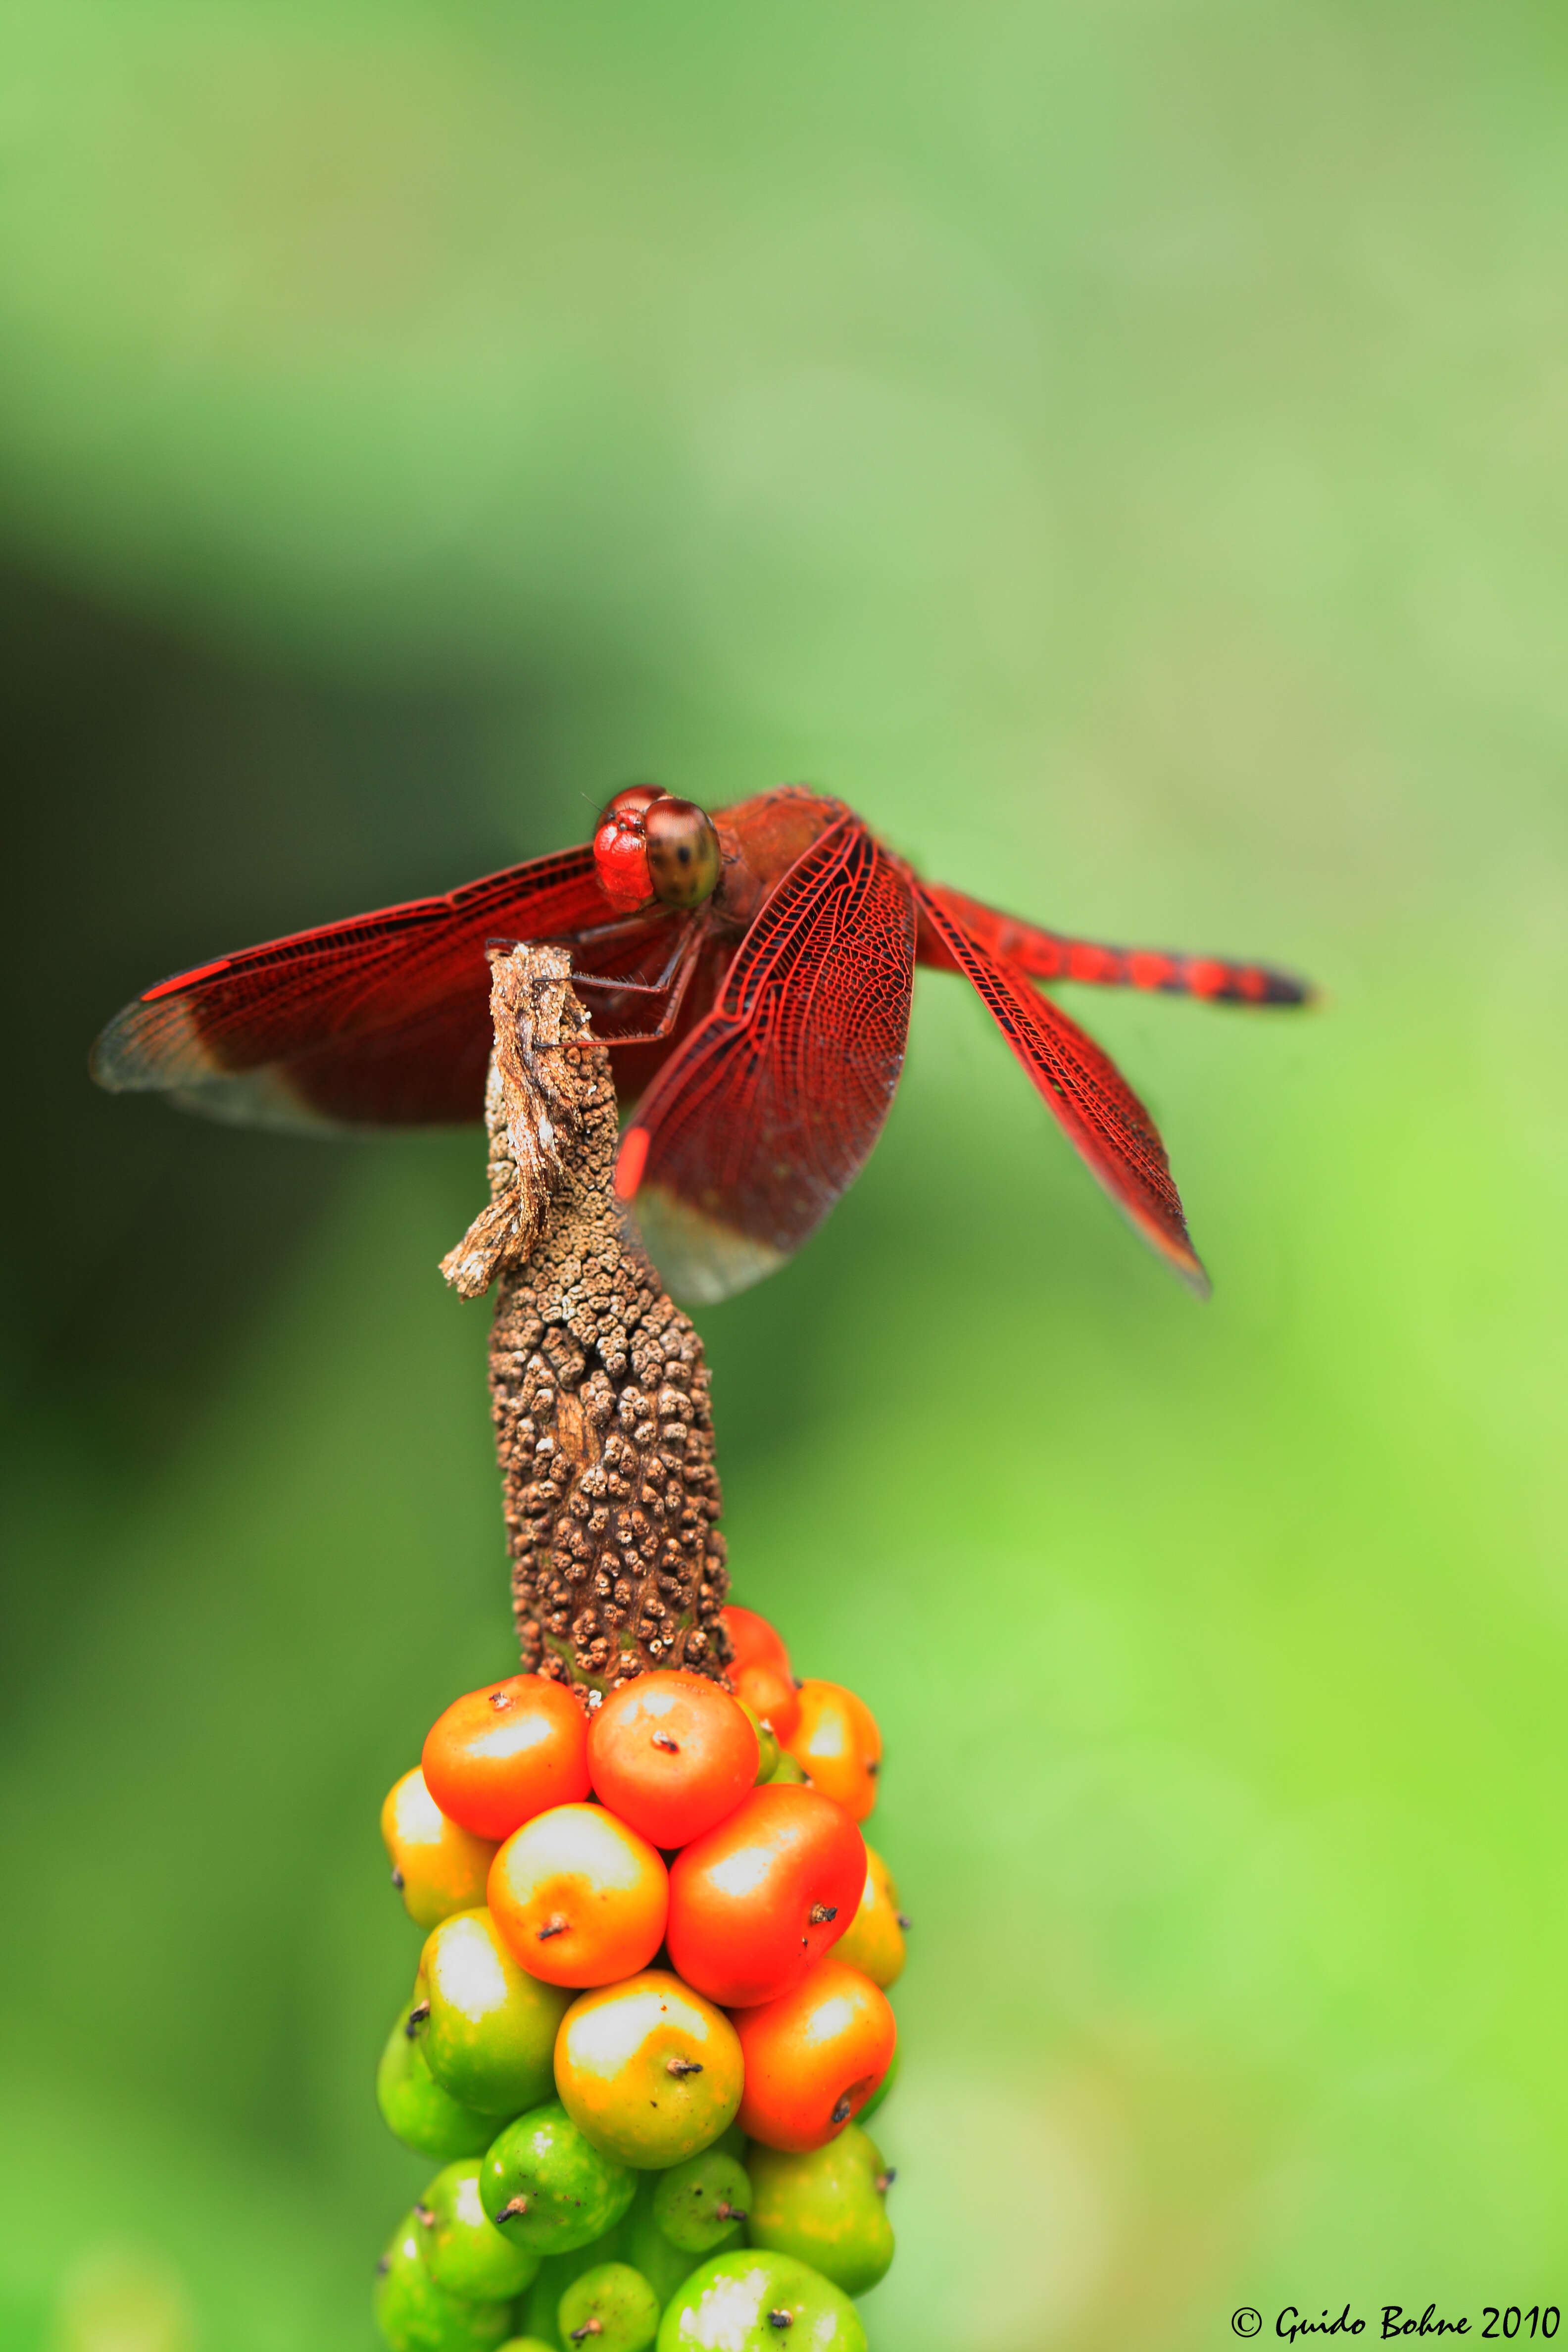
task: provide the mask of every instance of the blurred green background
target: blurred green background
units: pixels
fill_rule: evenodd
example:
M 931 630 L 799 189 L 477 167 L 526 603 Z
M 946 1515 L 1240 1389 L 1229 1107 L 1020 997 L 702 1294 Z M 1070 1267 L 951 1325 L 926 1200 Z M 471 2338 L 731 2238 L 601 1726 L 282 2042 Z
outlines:
M 700 1319 L 712 1355 L 736 1591 L 877 1708 L 890 1752 L 879 1831 L 918 1925 L 900 2005 L 907 2074 L 885 2116 L 901 2255 L 866 2310 L 879 2352 L 1171 2351 L 1226 2342 L 1234 2305 L 1361 2308 L 1568 2301 L 1564 1897 L 1565 754 L 1568 751 L 1568 44 L 1561 11 L 1516 0 L 1044 0 L 1020 5 L 550 9 L 463 0 L 56 0 L 0 18 L 0 555 L 13 1116 L 7 1150 L 0 2345 L 59 2352 L 334 2352 L 369 2346 L 369 2263 L 425 2170 L 381 2131 L 370 2076 L 418 1944 L 387 1891 L 374 1811 L 441 1704 L 511 1658 L 483 1380 L 486 1314 L 446 1296 L 435 1270 L 482 1191 L 476 1134 L 324 1148 L 221 1130 L 87 1087 L 88 1040 L 135 989 L 203 956 L 580 839 L 607 791 L 646 775 L 713 803 L 800 776 L 843 794 L 931 873 L 1009 908 L 1107 937 L 1272 955 L 1327 983 L 1325 1016 L 1265 1019 L 1166 1002 L 1070 997 L 1161 1116 L 1216 1297 L 1195 1306 L 1120 1225 L 958 982 L 921 980 L 904 1088 L 868 1175 L 786 1273 Z

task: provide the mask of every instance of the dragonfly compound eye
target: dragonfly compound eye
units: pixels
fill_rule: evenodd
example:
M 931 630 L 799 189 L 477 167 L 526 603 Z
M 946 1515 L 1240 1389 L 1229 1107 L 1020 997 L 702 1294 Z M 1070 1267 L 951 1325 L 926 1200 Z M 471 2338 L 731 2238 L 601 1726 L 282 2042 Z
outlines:
M 638 786 L 624 789 L 609 801 L 595 830 L 593 845 L 596 877 L 606 898 L 618 913 L 633 912 L 652 903 L 656 890 L 648 870 L 647 846 L 644 832 L 644 816 L 648 806 L 664 797 L 657 787 Z
M 688 908 L 699 906 L 712 895 L 720 880 L 721 858 L 717 834 L 706 813 L 690 802 L 667 796 L 649 804 L 643 816 L 647 870 L 655 895 L 666 907 Z

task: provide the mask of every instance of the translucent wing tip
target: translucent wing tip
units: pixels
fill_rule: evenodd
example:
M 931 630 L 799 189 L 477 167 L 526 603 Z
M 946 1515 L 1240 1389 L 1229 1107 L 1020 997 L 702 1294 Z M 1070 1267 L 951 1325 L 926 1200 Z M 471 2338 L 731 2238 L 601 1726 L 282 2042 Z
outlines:
M 174 997 L 154 1006 L 140 997 L 124 1007 L 102 1030 L 89 1053 L 89 1075 L 100 1087 L 112 1092 L 165 1090 L 190 1082 L 213 1070 L 212 1057 L 202 1043 L 195 1014 L 187 1003 Z
M 1129 1196 L 1117 1174 L 1099 1165 L 1098 1155 L 1079 1143 L 1080 1156 L 1100 1186 L 1134 1231 L 1197 1299 L 1205 1300 L 1212 1297 L 1214 1284 L 1186 1234 L 1184 1221 L 1179 1231 L 1147 1211 Z
M 668 1290 L 679 1301 L 694 1306 L 714 1305 L 763 1280 L 785 1262 L 787 1254 L 700 1211 L 656 1182 L 639 1189 L 634 1214 L 645 1244 Z
M 265 1065 L 241 1073 L 226 1070 L 204 1040 L 190 999 L 153 992 L 125 1006 L 97 1037 L 88 1057 L 89 1076 L 109 1092 L 157 1092 L 174 1107 L 223 1123 L 261 1126 L 289 1132 L 319 1133 L 342 1126 L 305 1100 L 280 1065 Z
M 1170 1265 L 1192 1294 L 1200 1300 L 1205 1301 L 1213 1297 L 1213 1283 L 1204 1265 L 1189 1244 L 1184 1251 L 1179 1252 L 1164 1247 L 1162 1253 Z

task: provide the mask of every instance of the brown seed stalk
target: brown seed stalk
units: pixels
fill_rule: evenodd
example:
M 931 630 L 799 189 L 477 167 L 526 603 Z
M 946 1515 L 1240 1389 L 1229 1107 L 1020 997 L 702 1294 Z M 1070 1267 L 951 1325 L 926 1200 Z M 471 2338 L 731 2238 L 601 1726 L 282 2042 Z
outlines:
M 589 1706 L 616 1684 L 655 1668 L 682 1667 L 723 1681 L 730 1648 L 719 1618 L 728 1587 L 706 1364 L 695 1328 L 668 1297 L 612 1188 L 618 1119 L 607 1051 L 586 1037 L 587 1017 L 569 983 L 570 956 L 563 947 L 490 950 L 495 1046 L 486 1099 L 491 1201 L 442 1267 L 460 1294 L 473 1297 L 500 1278 L 490 1350 L 490 1386 L 522 1665 L 574 1687 Z

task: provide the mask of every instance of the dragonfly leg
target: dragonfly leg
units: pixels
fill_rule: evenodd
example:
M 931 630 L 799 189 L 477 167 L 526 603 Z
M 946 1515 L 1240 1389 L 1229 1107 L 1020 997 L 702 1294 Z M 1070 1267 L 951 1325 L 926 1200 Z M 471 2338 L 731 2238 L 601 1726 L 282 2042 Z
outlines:
M 657 980 L 648 982 L 637 982 L 574 970 L 573 983 L 579 992 L 593 991 L 663 1000 L 656 1025 L 633 1030 L 607 1029 L 592 1019 L 589 1034 L 594 1042 L 617 1047 L 657 1042 L 668 1035 L 674 1027 L 696 963 L 705 928 L 700 920 L 686 923 Z M 570 947 L 578 943 L 569 940 L 564 943 Z

